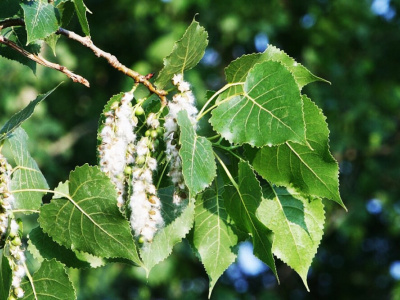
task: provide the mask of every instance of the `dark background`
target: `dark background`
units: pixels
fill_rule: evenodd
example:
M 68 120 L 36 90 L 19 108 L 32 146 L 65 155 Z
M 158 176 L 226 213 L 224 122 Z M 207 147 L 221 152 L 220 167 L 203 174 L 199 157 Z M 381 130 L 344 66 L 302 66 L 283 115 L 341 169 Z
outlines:
M 310 293 L 308 294 L 298 275 L 278 261 L 279 286 L 271 273 L 248 256 L 249 245 L 242 246 L 240 261 L 227 270 L 218 282 L 211 299 L 400 299 L 400 112 L 400 2 L 387 0 L 305 0 L 301 1 L 279 0 L 264 1 L 180 0 L 165 1 L 99 0 L 84 1 L 94 14 L 88 16 L 93 41 L 97 46 L 116 55 L 122 63 L 144 74 L 161 70 L 163 57 L 170 53 L 174 41 L 178 39 L 195 16 L 209 33 L 209 45 L 204 59 L 198 67 L 187 74 L 187 79 L 193 84 L 198 101 L 203 102 L 206 89 L 217 89 L 224 84 L 223 68 L 240 55 L 264 50 L 268 42 L 282 49 L 317 75 L 328 80 L 333 84 L 313 83 L 303 90 L 324 110 L 331 132 L 331 149 L 340 165 L 340 193 L 348 209 L 348 214 L 339 206 L 326 201 L 327 208 L 325 234 L 309 274 Z M 37 110 L 24 127 L 30 136 L 32 155 L 37 160 L 52 188 L 65 179 L 76 165 L 96 163 L 95 151 L 97 120 L 103 106 L 113 94 L 130 89 L 132 82 L 79 44 L 61 37 L 55 58 L 47 47 L 42 54 L 49 59 L 67 66 L 90 81 L 91 89 L 73 83 L 60 73 L 38 67 L 36 76 L 27 68 L 0 57 L 0 124 L 39 94 L 46 92 L 60 82 L 65 81 Z M 118 264 L 87 271 L 71 270 L 71 275 L 78 290 L 79 299 L 206 299 L 208 292 L 207 275 L 187 243 L 183 242 L 175 247 L 173 255 L 153 270 L 148 281 L 142 270 Z M 76 17 L 67 28 L 82 34 Z

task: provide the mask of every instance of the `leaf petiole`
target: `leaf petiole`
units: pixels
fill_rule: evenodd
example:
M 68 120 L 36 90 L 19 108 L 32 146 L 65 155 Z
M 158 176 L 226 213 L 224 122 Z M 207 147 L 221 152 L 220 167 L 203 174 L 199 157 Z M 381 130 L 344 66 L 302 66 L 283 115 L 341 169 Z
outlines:
M 233 186 L 239 191 L 239 186 L 236 182 L 226 166 L 219 156 L 214 152 L 213 152 L 215 157 L 216 157 L 218 161 L 223 168 L 226 174 L 230 180 Z
M 204 105 L 198 114 L 197 121 L 198 121 L 206 114 L 216 106 L 218 106 L 220 103 L 217 105 L 212 106 L 212 107 L 205 111 L 206 107 L 219 95 L 225 91 L 229 88 L 233 86 L 242 85 L 244 84 L 244 82 L 240 82 L 238 83 L 234 83 L 228 84 L 223 87 L 212 96 Z M 230 99 L 230 97 L 227 98 Z

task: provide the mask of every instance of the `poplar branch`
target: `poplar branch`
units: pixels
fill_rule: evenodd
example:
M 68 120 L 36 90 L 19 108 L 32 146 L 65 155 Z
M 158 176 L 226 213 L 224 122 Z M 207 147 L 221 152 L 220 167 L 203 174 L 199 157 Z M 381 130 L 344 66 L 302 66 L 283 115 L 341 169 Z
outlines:
M 37 63 L 49 68 L 54 69 L 58 71 L 63 73 L 75 82 L 80 83 L 88 87 L 90 87 L 88 80 L 81 76 L 74 73 L 68 69 L 64 66 L 48 61 L 38 55 L 30 53 L 24 49 L 14 42 L 8 39 L 2 35 L 0 35 L 0 44 L 3 44 L 9 47 L 26 57 Z M 1 24 L 0 27 L 1 29 Z
M 98 57 L 104 58 L 108 61 L 111 66 L 120 71 L 126 75 L 134 79 L 136 83 L 141 83 L 147 87 L 149 91 L 159 96 L 163 105 L 167 105 L 167 100 L 166 98 L 167 92 L 163 90 L 159 90 L 144 76 L 120 63 L 116 57 L 110 53 L 106 52 L 94 45 L 92 41 L 89 36 L 84 37 L 77 34 L 71 31 L 61 28 L 56 32 L 56 33 L 67 37 L 80 43 L 86 47 L 92 50 L 94 54 Z
M 92 50 L 94 54 L 98 57 L 104 58 L 108 61 L 111 66 L 128 76 L 134 79 L 135 82 L 145 85 L 150 92 L 156 94 L 160 99 L 163 106 L 167 105 L 167 100 L 166 96 L 168 93 L 164 90 L 159 90 L 149 81 L 147 76 L 144 76 L 120 63 L 116 57 L 110 53 L 106 52 L 94 45 L 90 37 L 84 37 L 77 34 L 73 32 L 60 27 L 56 34 L 62 35 L 67 37 L 80 43 L 86 47 Z M 17 19 L 9 19 L 0 21 L 0 30 L 7 27 L 16 26 L 25 26 L 24 20 L 19 18 Z M 60 71 L 62 70 L 55 68 Z M 35 59 L 32 60 L 36 61 Z

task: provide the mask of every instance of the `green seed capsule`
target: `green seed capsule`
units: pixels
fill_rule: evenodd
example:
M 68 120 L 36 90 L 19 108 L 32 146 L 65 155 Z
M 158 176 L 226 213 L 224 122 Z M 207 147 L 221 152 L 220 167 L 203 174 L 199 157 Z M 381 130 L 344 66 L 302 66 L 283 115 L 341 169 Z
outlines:
M 156 130 L 159 135 L 162 135 L 164 133 L 164 129 L 162 127 L 158 127 Z
M 148 137 L 151 135 L 151 131 L 149 130 L 148 129 L 145 133 L 145 136 Z
M 158 134 L 157 130 L 151 130 L 151 133 L 150 134 L 153 139 L 157 138 Z
M 128 167 L 125 167 L 124 172 L 127 176 L 128 175 L 132 174 L 132 168 L 130 166 L 126 166 Z
M 140 106 L 138 106 L 135 111 L 135 115 L 138 116 L 143 115 L 144 113 L 144 109 Z
M 11 242 L 14 246 L 20 246 L 22 243 L 21 238 L 20 240 L 20 236 L 19 238 L 18 236 L 14 238 Z
M 139 165 L 143 165 L 145 162 L 145 158 L 144 156 L 140 156 L 136 158 L 136 164 Z
M 140 236 L 138 240 L 139 244 L 143 244 L 145 241 L 144 237 L 142 236 Z

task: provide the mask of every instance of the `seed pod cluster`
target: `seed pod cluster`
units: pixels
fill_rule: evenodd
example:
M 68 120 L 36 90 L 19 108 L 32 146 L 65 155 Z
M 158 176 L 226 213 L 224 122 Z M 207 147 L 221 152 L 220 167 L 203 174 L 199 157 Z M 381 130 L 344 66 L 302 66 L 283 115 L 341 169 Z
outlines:
M 176 74 L 173 78 L 173 83 L 177 88 L 179 92 L 173 96 L 172 101 L 168 103 L 169 112 L 165 119 L 165 125 L 164 123 L 165 131 L 164 137 L 166 144 L 166 154 L 170 164 L 170 168 L 168 174 L 175 187 L 173 198 L 173 202 L 177 205 L 181 203 L 183 199 L 187 198 L 187 191 L 182 172 L 182 162 L 179 153 L 179 130 L 177 122 L 177 116 L 179 111 L 183 110 L 187 111 L 190 120 L 193 126 L 196 127 L 196 119 L 198 110 L 195 106 L 195 98 L 190 89 L 190 84 L 184 80 L 182 74 Z

